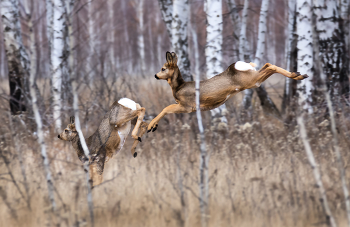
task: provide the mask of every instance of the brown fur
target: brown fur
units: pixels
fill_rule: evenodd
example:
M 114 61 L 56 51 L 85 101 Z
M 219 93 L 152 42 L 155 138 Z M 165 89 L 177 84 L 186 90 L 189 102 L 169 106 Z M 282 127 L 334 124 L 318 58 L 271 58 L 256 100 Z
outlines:
M 141 139 L 142 135 L 147 131 L 147 123 L 143 121 L 145 112 L 145 108 L 143 108 L 138 104 L 136 104 L 136 111 L 121 105 L 117 101 L 114 102 L 97 129 L 93 135 L 85 139 L 90 153 L 90 161 L 85 155 L 80 142 L 78 134 L 75 128 L 74 118 L 72 118 L 66 129 L 60 134 L 57 136 L 62 140 L 71 141 L 73 146 L 77 153 L 78 157 L 82 162 L 89 161 L 90 167 L 90 176 L 93 186 L 99 185 L 103 180 L 102 173 L 103 175 L 104 164 L 117 153 L 121 150 L 124 141 L 122 141 L 119 133 L 124 132 L 126 137 L 128 132 L 126 128 L 130 127 L 130 123 L 135 126 L 131 134 L 135 140 L 131 149 L 131 153 L 135 158 L 138 154 L 135 151 L 137 145 Z M 139 136 L 136 135 L 141 127 Z
M 308 77 L 307 75 L 300 75 L 300 73 L 290 72 L 267 62 L 259 71 L 250 70 L 246 71 L 240 71 L 235 69 L 235 63 L 228 67 L 225 71 L 209 79 L 200 82 L 200 109 L 204 111 L 210 110 L 218 107 L 226 102 L 229 98 L 243 90 L 257 87 L 274 73 L 279 73 L 289 78 L 296 80 L 302 80 Z M 158 125 L 159 120 L 169 113 L 188 113 L 196 111 L 195 94 L 195 82 L 185 82 L 182 77 L 179 69 L 177 65 L 177 57 L 175 53 L 166 52 L 166 57 L 167 63 L 164 64 L 160 72 L 158 72 L 154 78 L 166 80 L 171 87 L 176 103 L 167 107 L 155 118 L 151 122 L 148 126 L 148 131 L 155 131 Z M 254 63 L 250 63 L 253 67 Z

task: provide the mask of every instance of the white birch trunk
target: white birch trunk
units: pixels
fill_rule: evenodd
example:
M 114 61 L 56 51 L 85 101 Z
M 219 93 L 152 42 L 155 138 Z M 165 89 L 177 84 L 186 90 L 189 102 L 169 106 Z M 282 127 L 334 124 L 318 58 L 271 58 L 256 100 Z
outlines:
M 239 55 L 240 61 L 244 61 L 245 59 L 245 54 L 246 54 L 245 50 L 246 50 L 245 46 L 247 38 L 246 39 L 246 34 L 247 22 L 248 12 L 249 0 L 244 0 L 244 6 L 242 14 L 242 20 L 240 33 L 239 40 Z
M 189 12 L 190 14 L 189 5 L 189 0 L 173 0 L 173 10 L 172 31 L 171 29 L 172 34 L 171 38 L 172 46 L 179 59 L 178 64 L 180 71 L 182 76 L 185 81 L 193 81 L 190 68 L 190 62 L 188 52 L 188 33 L 187 29 L 189 21 Z
M 123 18 L 124 18 L 123 25 L 124 41 L 126 44 L 129 40 L 128 25 L 127 11 L 126 2 L 128 2 L 128 0 L 123 0 L 120 2 L 122 2 Z M 131 45 L 126 45 L 126 52 L 125 57 L 127 58 L 123 60 L 125 61 L 126 59 L 126 71 L 130 73 L 131 73 L 132 69 L 133 69 L 133 65 L 131 55 Z
M 296 0 L 289 0 L 288 3 L 288 22 L 287 31 L 286 38 L 287 36 L 285 51 L 286 56 L 285 57 L 285 61 L 286 69 L 289 71 L 291 71 L 290 63 L 291 57 L 292 43 L 294 39 L 293 36 L 293 27 L 296 5 Z M 285 96 L 286 94 L 289 98 L 291 92 L 290 89 L 291 88 L 290 85 L 292 79 L 286 77 L 285 80 Z
M 161 14 L 170 38 L 171 41 L 172 39 L 172 29 L 173 11 L 173 0 L 158 0 L 161 12 Z
M 297 13 L 298 11 L 297 20 L 297 26 L 298 42 L 297 46 L 298 50 L 298 55 L 297 59 L 298 69 L 297 71 L 307 75 L 310 77 L 306 80 L 303 80 L 298 83 L 299 105 L 301 105 L 311 113 L 313 112 L 312 108 L 310 104 L 312 91 L 315 89 L 312 83 L 313 74 L 312 67 L 313 69 L 313 64 L 312 29 L 312 0 L 297 0 Z
M 108 5 L 109 11 L 108 9 L 109 15 L 110 28 L 109 35 L 109 48 L 110 60 L 111 68 L 112 72 L 110 73 L 113 73 L 115 69 L 115 64 L 114 47 L 114 3 L 113 5 L 114 1 L 112 0 L 108 0 Z
M 53 116 L 55 123 L 55 128 L 56 132 L 61 131 L 61 125 L 62 127 L 61 118 L 62 102 L 61 98 L 62 78 L 63 73 L 61 68 L 63 64 L 64 40 L 64 24 L 65 20 L 62 17 L 65 10 L 62 4 L 61 0 L 52 0 L 53 5 L 52 18 L 53 16 L 52 31 L 51 57 L 50 55 L 52 66 L 52 84 L 53 106 Z
M 314 0 L 314 11 L 316 15 L 316 26 L 318 34 L 318 42 L 323 70 L 326 75 L 332 97 L 336 97 L 345 93 L 349 87 L 349 81 L 347 73 L 349 68 L 347 62 L 346 46 L 344 38 L 344 31 L 339 22 L 341 20 L 339 13 L 337 0 Z M 307 80 L 310 81 L 311 77 Z
M 254 63 L 256 64 L 258 69 L 259 69 L 262 67 L 261 62 L 264 57 L 266 44 L 267 22 L 267 18 L 269 7 L 269 0 L 263 0 L 262 2 L 259 20 L 259 27 L 257 44 L 257 48 L 256 52 L 255 59 Z
M 317 164 L 312 151 L 311 146 L 308 140 L 305 125 L 303 120 L 303 116 L 299 116 L 298 115 L 297 120 L 299 126 L 300 136 L 303 142 L 307 156 L 313 172 L 317 187 L 319 190 L 322 203 L 326 216 L 326 220 L 329 220 L 329 224 L 333 227 L 337 226 L 335 222 L 334 218 L 329 207 L 325 189 L 322 182 L 320 171 Z
M 16 114 L 18 110 L 19 111 L 26 111 L 27 100 L 29 99 L 28 82 L 28 73 L 30 65 L 29 59 L 23 45 L 22 36 L 21 26 L 18 6 L 18 0 L 0 0 L 0 6 L 1 18 L 3 27 L 4 45 L 6 51 L 7 65 L 9 77 L 10 89 L 10 93 L 11 97 L 10 104 L 12 114 Z
M 331 98 L 330 92 L 327 89 L 327 79 L 325 74 L 323 70 L 320 66 L 321 66 L 321 61 L 320 59 L 321 57 L 319 53 L 319 47 L 316 43 L 316 45 L 314 45 L 315 53 L 315 67 L 320 68 L 320 77 L 322 82 L 321 85 L 321 89 L 319 90 L 323 91 L 327 105 L 328 110 L 331 123 L 331 131 L 333 135 L 332 140 L 333 138 L 333 144 L 336 156 L 337 163 L 338 165 L 338 169 L 342 185 L 342 187 L 344 195 L 347 214 L 348 222 L 348 226 L 350 226 L 350 198 L 347 183 L 345 170 L 340 151 L 339 143 L 338 134 L 336 127 L 335 116 L 332 103 Z
M 137 13 L 138 11 L 139 26 L 138 41 L 138 45 L 140 61 L 141 73 L 144 74 L 146 69 L 145 60 L 145 51 L 144 36 L 143 31 L 144 33 L 144 20 L 143 16 L 144 4 L 144 0 L 139 0 L 138 4 Z
M 69 52 L 69 74 L 72 88 L 73 98 L 73 107 L 75 119 L 75 127 L 78 133 L 81 144 L 84 151 L 84 155 L 90 160 L 90 154 L 84 137 L 82 132 L 79 117 L 79 103 L 77 91 L 77 84 L 76 73 L 74 63 L 74 57 L 72 49 L 74 45 L 74 40 L 72 27 L 71 23 L 72 19 L 68 17 L 72 17 L 71 13 L 74 6 L 74 0 L 66 0 L 67 2 L 66 6 L 67 8 L 66 20 L 68 27 Z M 88 205 L 92 227 L 94 226 L 93 200 L 92 197 L 92 190 L 90 182 L 90 174 L 89 161 L 84 161 L 84 171 L 86 175 L 87 191 L 88 191 L 87 196 Z
M 209 160 L 209 156 L 206 149 L 206 144 L 202 119 L 200 107 L 200 77 L 199 73 L 197 74 L 196 75 L 195 83 L 196 97 L 196 112 L 198 123 L 199 130 L 200 148 L 200 164 L 199 166 L 200 170 L 200 174 L 199 178 L 200 180 L 199 184 L 200 194 L 200 203 L 201 217 L 201 221 L 202 227 L 207 227 L 208 207 L 209 184 L 208 176 Z
M 210 78 L 222 72 L 223 71 L 221 63 L 222 63 L 222 44 L 223 40 L 222 35 L 223 30 L 222 7 L 222 0 L 205 0 L 205 10 L 207 17 L 207 24 L 206 29 L 207 33 L 205 53 L 206 57 L 207 73 L 207 78 Z
M 206 0 L 204 5 L 207 18 L 207 24 L 206 29 L 207 33 L 205 53 L 207 70 L 206 74 L 208 79 L 211 78 L 220 73 L 223 72 L 222 63 L 222 44 L 223 40 L 222 35 L 223 30 L 222 7 L 222 0 Z M 227 118 L 223 115 L 227 112 L 225 104 L 213 110 L 211 110 L 212 120 L 214 128 L 217 128 L 216 123 L 223 122 L 221 123 L 227 124 Z
M 95 52 L 95 41 L 94 26 L 93 15 L 92 17 L 93 11 L 93 2 L 92 0 L 88 0 L 88 19 L 89 21 L 88 25 L 89 41 L 89 51 L 87 61 L 88 68 L 89 82 L 90 87 L 93 88 L 94 86 L 93 80 L 94 78 L 94 69 L 95 67 L 93 61 L 93 57 L 96 53 Z
M 199 52 L 198 41 L 198 37 L 196 32 L 193 27 L 191 27 L 192 29 L 191 28 L 193 43 L 194 53 L 195 65 L 194 70 L 196 78 L 197 78 L 198 74 L 199 75 L 199 79 L 197 80 L 200 80 L 200 72 L 199 67 L 200 63 L 199 58 Z
M 30 32 L 31 46 L 30 50 L 31 54 L 31 59 L 30 80 L 30 84 L 29 88 L 32 99 L 32 105 L 34 116 L 37 126 L 37 130 L 38 142 L 40 146 L 41 151 L 41 155 L 43 159 L 44 168 L 46 181 L 48 189 L 48 193 L 53 212 L 57 211 L 56 210 L 56 205 L 54 197 L 54 190 L 53 181 L 51 175 L 50 165 L 46 151 L 46 146 L 43 133 L 42 126 L 42 121 L 38 107 L 37 100 L 35 85 L 36 69 L 36 60 L 35 39 L 32 20 L 31 19 L 29 24 L 30 28 Z
M 240 33 L 239 40 L 239 60 L 241 61 L 245 61 L 246 49 L 246 40 L 247 42 L 246 34 L 247 22 L 248 12 L 249 0 L 245 0 L 244 2 L 244 6 L 242 14 L 242 20 Z M 253 93 L 253 90 L 249 89 L 245 90 L 244 91 L 244 96 L 242 102 L 242 106 L 245 108 L 243 109 L 248 109 L 251 105 L 251 101 Z

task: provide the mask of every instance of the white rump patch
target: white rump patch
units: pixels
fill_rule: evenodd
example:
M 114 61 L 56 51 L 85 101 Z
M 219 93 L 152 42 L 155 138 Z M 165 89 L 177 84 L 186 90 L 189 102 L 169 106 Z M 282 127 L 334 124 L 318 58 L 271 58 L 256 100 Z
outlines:
M 136 110 L 136 103 L 132 100 L 127 98 L 123 98 L 118 101 L 119 104 L 124 106 L 133 110 Z
M 252 70 L 256 71 L 256 70 L 253 66 L 248 63 L 241 61 L 237 61 L 235 65 L 235 69 L 241 71 L 245 71 Z

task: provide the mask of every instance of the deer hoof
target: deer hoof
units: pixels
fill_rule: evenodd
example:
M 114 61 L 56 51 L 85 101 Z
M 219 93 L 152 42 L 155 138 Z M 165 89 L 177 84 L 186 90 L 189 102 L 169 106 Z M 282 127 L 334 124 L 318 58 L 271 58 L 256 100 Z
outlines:
M 153 128 L 153 126 L 151 129 L 147 131 L 147 133 L 151 132 Z
M 304 79 L 310 77 L 306 74 L 302 75 L 304 77 Z
M 135 159 L 137 156 L 137 152 L 135 152 L 133 156 Z
M 138 141 L 141 142 L 142 142 L 141 137 L 138 137 Z
M 152 130 L 152 132 L 156 131 L 156 130 L 158 126 L 157 124 Z

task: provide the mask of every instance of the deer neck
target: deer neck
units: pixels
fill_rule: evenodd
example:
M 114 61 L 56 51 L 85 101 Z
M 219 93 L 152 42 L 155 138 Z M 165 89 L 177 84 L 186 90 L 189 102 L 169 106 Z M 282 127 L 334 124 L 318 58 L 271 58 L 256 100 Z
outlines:
M 179 69 L 177 66 L 174 69 L 174 74 L 172 78 L 168 80 L 169 85 L 170 85 L 173 92 L 174 95 L 184 83 L 185 85 L 185 83 L 184 79 L 183 79 Z
M 78 135 L 78 134 L 71 140 L 73 148 L 78 152 L 79 151 L 83 151 L 83 149 L 81 145 L 80 139 Z

